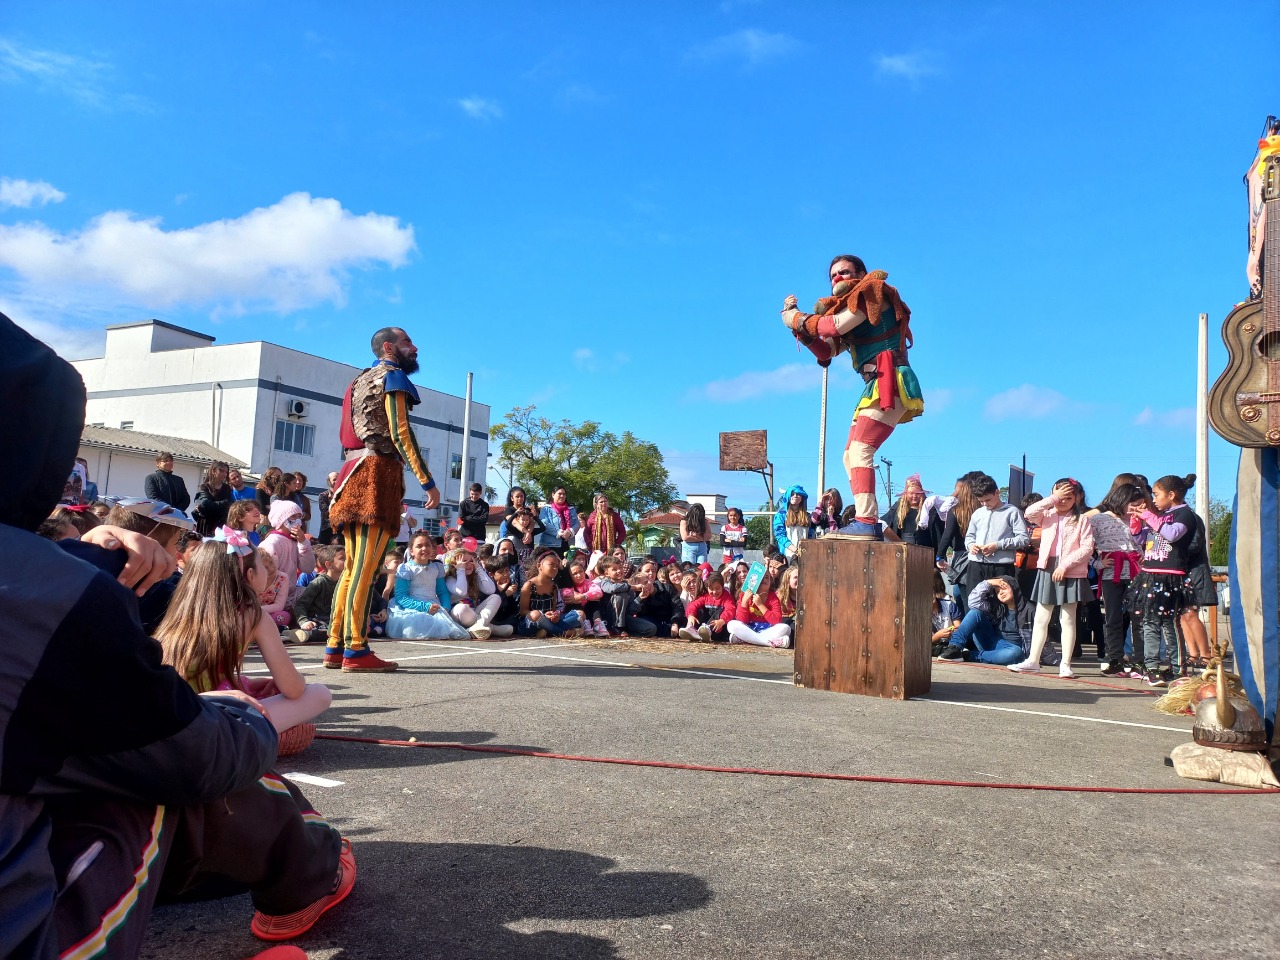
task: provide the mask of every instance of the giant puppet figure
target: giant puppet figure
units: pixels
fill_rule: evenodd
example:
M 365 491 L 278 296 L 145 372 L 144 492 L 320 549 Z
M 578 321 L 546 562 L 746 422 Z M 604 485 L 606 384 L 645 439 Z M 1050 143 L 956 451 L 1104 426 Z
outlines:
M 439 494 L 409 423 L 409 410 L 421 401 L 408 376 L 418 370 L 417 349 L 407 334 L 399 328 L 384 328 L 375 333 L 370 344 L 378 363 L 364 371 L 353 381 L 344 397 L 340 435 L 345 461 L 335 481 L 328 519 L 334 531 L 341 530 L 346 552 L 346 565 L 334 595 L 329 641 L 324 654 L 324 666 L 351 672 L 392 672 L 399 665 L 379 658 L 368 648 L 368 623 L 371 592 L 387 548 L 400 530 L 406 465 L 422 485 L 428 509 L 439 503 Z
M 1231 608 L 1232 642 L 1243 689 L 1264 722 L 1268 742 L 1273 741 L 1280 693 L 1280 122 L 1269 116 L 1258 149 L 1245 177 L 1250 221 L 1247 272 L 1251 297 L 1235 308 L 1223 322 L 1222 333 L 1229 355 L 1228 366 L 1209 392 L 1207 407 L 1212 426 L 1225 439 L 1242 448 L 1233 510 L 1229 575 L 1232 597 Z
M 843 459 L 853 495 L 856 519 L 840 532 L 871 539 L 882 539 L 875 485 L 874 454 L 899 424 L 918 417 L 925 409 L 919 382 L 908 364 L 907 351 L 911 345 L 910 312 L 895 288 L 885 282 L 888 273 L 880 269 L 867 274 L 864 262 L 854 255 L 837 255 L 828 268 L 832 294 L 817 301 L 812 315 L 798 311 L 796 296 L 787 296 L 782 313 L 783 322 L 825 368 L 834 356 L 847 351 L 866 385 L 855 410 Z

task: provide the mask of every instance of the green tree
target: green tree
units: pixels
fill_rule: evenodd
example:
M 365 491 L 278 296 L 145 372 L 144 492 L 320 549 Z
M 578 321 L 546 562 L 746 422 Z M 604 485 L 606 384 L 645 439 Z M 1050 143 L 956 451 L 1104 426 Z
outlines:
M 569 502 L 585 513 L 590 511 L 594 494 L 608 496 L 612 507 L 631 519 L 670 503 L 677 496 L 657 445 L 638 439 L 629 430 L 620 436 L 603 430 L 600 424 L 590 420 L 577 425 L 568 420 L 552 421 L 537 414 L 535 405 L 513 408 L 500 423 L 491 428 L 490 435 L 499 442 L 499 467 L 513 471 L 515 484 L 525 487 L 530 499 L 547 500 L 558 486 L 566 487 Z
M 1229 558 L 1231 524 L 1233 515 L 1229 505 L 1225 501 L 1211 498 L 1209 506 L 1209 526 L 1208 530 L 1210 542 L 1209 561 L 1212 566 L 1224 566 L 1228 564 Z
M 772 539 L 772 514 L 750 517 L 746 522 L 746 549 L 763 550 L 768 546 Z M 766 503 L 759 506 L 757 510 L 773 510 L 772 505 Z

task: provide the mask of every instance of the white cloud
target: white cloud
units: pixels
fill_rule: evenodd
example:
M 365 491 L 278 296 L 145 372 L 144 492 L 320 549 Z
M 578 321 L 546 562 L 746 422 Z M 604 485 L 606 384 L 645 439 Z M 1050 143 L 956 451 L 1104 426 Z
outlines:
M 768 32 L 755 28 L 746 28 L 714 39 L 691 50 L 688 55 L 690 59 L 710 62 L 731 59 L 744 60 L 751 67 L 789 55 L 800 48 L 800 42 L 786 34 Z
M 1025 384 L 990 397 L 984 405 L 983 413 L 986 419 L 997 422 L 1009 419 L 1042 419 L 1053 416 L 1084 413 L 1090 409 L 1089 405 L 1072 399 L 1053 389 L 1029 384 Z
M 1134 425 L 1141 426 L 1154 426 L 1172 430 L 1189 430 L 1195 426 L 1196 418 L 1196 411 L 1194 407 L 1177 408 L 1165 411 L 1157 411 L 1148 405 L 1133 420 Z
M 475 95 L 462 98 L 456 101 L 458 106 L 466 113 L 474 119 L 489 121 L 502 118 L 504 114 L 502 108 L 496 101 Z
M 940 413 L 952 404 L 956 398 L 956 391 L 948 388 L 928 388 L 923 391 L 926 410 L 930 413 Z
M 0 266 L 16 273 L 17 280 L 5 286 L 14 297 L 74 299 L 78 292 L 88 303 L 108 290 L 116 300 L 143 307 L 211 304 L 237 313 L 254 307 L 286 312 L 326 301 L 344 304 L 349 271 L 382 264 L 395 268 L 403 265 L 414 248 L 414 230 L 394 217 L 370 213 L 358 216 L 344 209 L 338 201 L 295 192 L 270 207 L 259 208 L 237 217 L 170 231 L 163 230 L 160 218 L 141 219 L 126 211 L 109 211 L 76 232 L 60 233 L 36 221 L 0 227 Z
M 572 356 L 573 363 L 577 369 L 586 372 L 590 372 L 597 369 L 597 365 L 594 351 L 590 348 L 583 347 L 574 350 Z
M 931 54 L 918 52 L 914 53 L 887 55 L 877 55 L 873 60 L 877 75 L 883 78 L 903 79 L 914 82 L 926 76 L 941 73 L 940 68 Z
M 570 83 L 560 91 L 559 98 L 562 104 L 569 106 L 576 105 L 595 105 L 607 102 L 608 98 L 589 85 L 578 83 Z
M 813 363 L 790 363 L 769 371 L 748 371 L 728 379 L 713 381 L 690 391 L 689 399 L 701 399 L 721 403 L 736 403 L 760 397 L 802 392 L 821 389 L 821 368 Z
M 44 181 L 30 181 L 0 176 L 0 208 L 9 207 L 29 208 L 34 205 L 42 205 L 61 202 L 66 198 L 66 194 Z
M 0 37 L 0 82 L 17 83 L 28 82 L 61 93 L 85 105 L 103 109 L 119 108 L 135 110 L 149 109 L 150 105 L 145 99 L 131 94 L 112 93 L 110 88 L 115 68 L 109 63 L 55 51 L 22 46 L 7 38 Z

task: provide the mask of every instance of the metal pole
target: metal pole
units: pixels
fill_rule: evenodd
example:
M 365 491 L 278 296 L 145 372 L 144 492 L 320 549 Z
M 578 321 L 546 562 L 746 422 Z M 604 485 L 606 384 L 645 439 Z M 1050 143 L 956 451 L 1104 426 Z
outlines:
M 463 427 L 463 437 L 461 450 L 462 464 L 460 470 L 459 482 L 458 503 L 460 504 L 464 497 L 463 489 L 468 484 L 467 473 L 469 458 L 473 377 L 473 372 L 468 372 L 467 376 L 464 406 Z
M 1206 540 L 1206 553 L 1210 546 L 1210 502 L 1207 404 L 1208 374 L 1208 315 L 1200 312 L 1198 319 L 1197 386 L 1196 405 L 1196 511 L 1204 525 Z M 1201 619 L 1207 623 L 1210 618 L 1216 611 L 1216 607 L 1203 607 L 1200 612 Z
M 823 367 L 822 376 L 821 411 L 819 445 L 818 482 L 815 496 L 820 499 L 825 490 L 825 467 L 827 424 L 828 385 L 829 375 L 829 367 Z

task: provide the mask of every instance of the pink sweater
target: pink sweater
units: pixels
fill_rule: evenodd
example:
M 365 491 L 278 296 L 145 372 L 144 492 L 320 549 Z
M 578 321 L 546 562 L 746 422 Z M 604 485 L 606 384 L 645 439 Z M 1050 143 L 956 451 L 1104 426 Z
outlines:
M 1049 559 L 1056 555 L 1058 567 L 1065 569 L 1065 578 L 1087 578 L 1089 561 L 1095 548 L 1092 526 L 1086 518 L 1057 513 L 1055 498 L 1049 497 L 1034 504 L 1026 510 L 1026 518 L 1040 527 L 1041 539 L 1036 569 L 1047 569 Z

